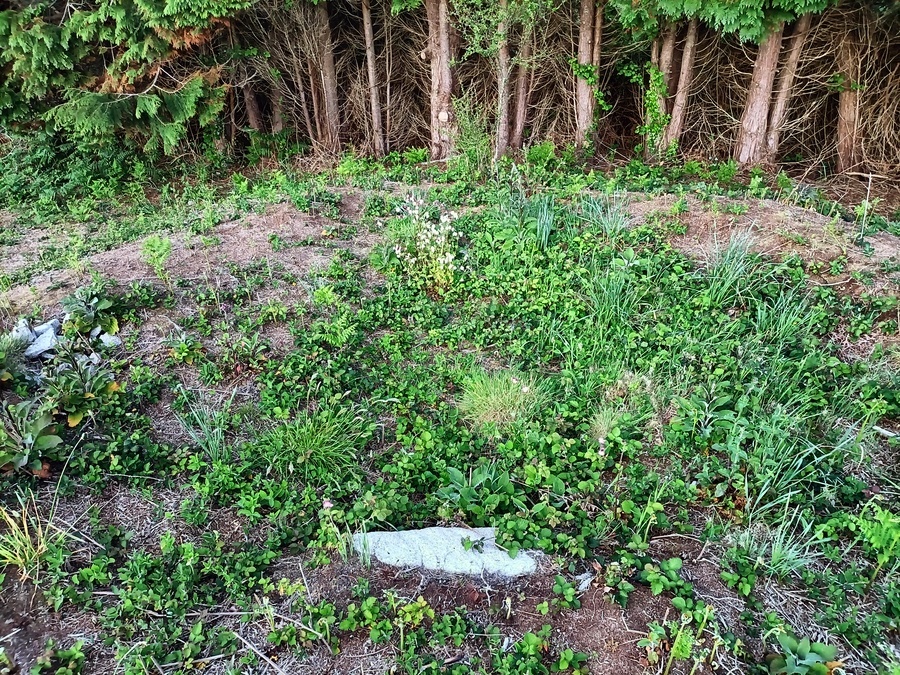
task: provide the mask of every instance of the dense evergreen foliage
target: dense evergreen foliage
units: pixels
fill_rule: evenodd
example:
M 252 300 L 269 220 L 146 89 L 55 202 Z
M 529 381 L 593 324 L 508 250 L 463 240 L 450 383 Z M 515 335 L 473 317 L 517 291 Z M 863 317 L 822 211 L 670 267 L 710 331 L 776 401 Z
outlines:
M 558 5 L 539 0 L 426 0 L 419 2 L 232 0 L 178 1 L 102 0 L 76 5 L 55 1 L 9 3 L 0 14 L 0 128 L 13 135 L 39 132 L 86 147 L 115 138 L 152 153 L 179 154 L 202 146 L 230 152 L 262 146 L 333 153 L 348 145 L 376 154 L 428 145 L 433 159 L 445 158 L 475 133 L 492 144 L 494 158 L 549 139 L 560 145 L 572 143 L 594 155 L 630 154 L 637 146 L 650 158 L 663 159 L 679 152 L 755 164 L 799 160 L 825 174 L 835 170 L 895 173 L 900 144 L 900 110 L 892 95 L 900 84 L 894 64 L 900 56 L 897 7 L 882 3 L 799 0 L 683 1 L 570 0 Z

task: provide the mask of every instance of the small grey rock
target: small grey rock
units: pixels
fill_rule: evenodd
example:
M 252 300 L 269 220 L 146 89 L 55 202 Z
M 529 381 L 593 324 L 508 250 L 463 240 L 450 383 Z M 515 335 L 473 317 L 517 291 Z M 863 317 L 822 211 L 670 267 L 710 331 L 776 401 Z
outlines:
M 102 345 L 107 348 L 113 348 L 118 347 L 122 345 L 122 340 L 117 336 L 111 335 L 107 333 L 102 333 L 99 338 Z
M 97 338 L 100 335 L 102 331 L 101 327 L 97 326 L 91 330 L 90 334 L 90 338 L 95 339 L 93 338 Z
M 88 357 L 88 360 L 95 365 L 99 366 L 102 361 L 102 357 L 96 352 L 92 352 Z
M 587 591 L 590 587 L 595 577 L 595 575 L 589 572 L 586 572 L 582 574 L 575 577 L 575 579 L 578 583 L 578 592 L 583 592 Z
M 57 346 L 59 341 L 56 335 L 53 331 L 47 331 L 37 337 L 31 345 L 25 350 L 24 355 L 29 358 L 37 358 L 49 351 L 53 350 Z
M 58 333 L 61 326 L 61 322 L 57 319 L 53 319 L 49 321 L 34 327 L 34 334 L 41 335 L 46 332 L 51 330 L 55 333 Z
M 9 335 L 13 338 L 26 344 L 31 344 L 37 338 L 31 328 L 27 319 L 21 318 L 16 324 L 14 328 L 10 331 Z
M 493 528 L 483 528 L 433 527 L 424 529 L 395 532 L 373 532 L 355 535 L 353 541 L 355 550 L 361 555 L 367 555 L 387 565 L 406 568 L 421 568 L 455 574 L 476 575 L 491 574 L 509 577 L 523 576 L 535 572 L 537 566 L 534 558 L 526 552 L 521 552 L 514 558 L 495 545 L 495 532 Z M 466 538 L 475 544 L 467 550 L 463 543 Z

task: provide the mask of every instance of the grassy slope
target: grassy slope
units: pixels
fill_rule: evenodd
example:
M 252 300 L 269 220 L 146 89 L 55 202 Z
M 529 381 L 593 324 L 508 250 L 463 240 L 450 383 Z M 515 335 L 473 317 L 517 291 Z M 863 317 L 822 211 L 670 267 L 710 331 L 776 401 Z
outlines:
M 276 656 L 290 673 L 357 668 L 331 652 L 362 653 L 375 671 L 397 661 L 412 671 L 446 661 L 446 671 L 535 672 L 570 662 L 566 649 L 587 654 L 592 672 L 643 672 L 639 659 L 679 657 L 671 672 L 687 672 L 714 648 L 720 662 L 752 670 L 784 628 L 833 644 L 854 673 L 885 667 L 900 602 L 891 584 L 896 551 L 857 532 L 896 496 L 891 443 L 872 429 L 897 421 L 897 354 L 892 348 L 892 301 L 839 295 L 832 286 L 810 286 L 808 274 L 828 274 L 814 250 L 771 262 L 752 253 L 753 241 L 715 228 L 694 254 L 705 253 L 699 264 L 675 248 L 718 202 L 673 201 L 630 218 L 621 197 L 587 196 L 576 183 L 561 186 L 556 201 L 498 184 L 437 186 L 397 217 L 404 188 L 377 189 L 379 179 L 367 179 L 365 202 L 346 192 L 342 203 L 318 181 L 297 188 L 281 179 L 237 190 L 238 207 L 263 206 L 283 194 L 319 215 L 304 216 L 286 206 L 246 220 L 247 228 L 206 223 L 194 234 L 176 235 L 168 283 L 132 292 L 125 309 L 125 350 L 107 358 L 125 392 L 85 404 L 93 414 L 66 435 L 58 460 L 72 450 L 55 515 L 78 536 L 51 542 L 39 583 L 59 613 L 43 616 L 33 642 L 48 633 L 86 636 L 87 672 L 105 672 L 117 658 L 132 672 L 177 672 L 193 659 L 213 657 L 210 668 Z M 411 577 L 340 561 L 347 532 L 440 523 L 496 524 L 507 548 L 539 548 L 551 556 L 537 579 L 494 587 Z M 355 406 L 354 433 L 327 436 L 316 409 Z M 127 261 L 113 269 L 123 282 L 150 276 L 133 244 L 110 255 Z M 224 431 L 225 443 L 200 449 L 176 418 Z M 303 433 L 324 435 L 318 446 L 277 430 L 308 409 Z M 113 219 L 105 229 L 110 247 L 145 233 Z M 527 392 L 482 375 L 510 370 Z M 855 283 L 874 282 L 885 295 L 893 282 L 873 271 Z M 342 453 L 341 462 L 307 454 L 314 445 Z M 578 601 L 576 576 L 586 571 L 596 577 Z M 38 484 L 42 515 L 47 518 L 52 489 Z M 454 268 L 433 261 L 431 245 L 451 256 Z M 678 609 L 693 616 L 687 630 L 670 621 Z M 13 476 L 7 487 L 27 490 L 32 482 Z M 9 567 L 6 594 L 16 595 Z M 440 225 L 453 207 L 462 215 Z

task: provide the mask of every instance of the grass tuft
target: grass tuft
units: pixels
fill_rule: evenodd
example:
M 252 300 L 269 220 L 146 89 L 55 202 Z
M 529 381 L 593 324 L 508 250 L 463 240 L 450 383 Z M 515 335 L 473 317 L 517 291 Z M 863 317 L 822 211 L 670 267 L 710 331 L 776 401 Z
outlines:
M 612 244 L 621 239 L 630 227 L 632 218 L 628 210 L 629 201 L 626 192 L 616 192 L 611 194 L 589 195 L 583 198 L 580 203 L 580 216 L 591 228 L 600 231 Z
M 707 293 L 710 305 L 719 308 L 733 307 L 743 304 L 749 294 L 762 277 L 760 273 L 763 266 L 758 257 L 752 253 L 754 239 L 750 231 L 732 234 L 727 246 L 723 248 L 717 244 L 707 258 L 707 265 L 703 271 L 708 287 Z
M 534 419 L 549 400 L 546 384 L 533 374 L 525 374 L 512 370 L 506 370 L 493 373 L 478 371 L 470 375 L 464 384 L 464 391 L 458 406 L 466 418 L 476 426 L 493 433 L 504 433 L 518 425 Z
M 357 408 L 330 405 L 313 412 L 304 412 L 296 419 L 273 429 L 261 437 L 257 446 L 261 457 L 268 465 L 282 476 L 295 475 L 307 482 L 329 483 L 340 480 L 358 469 L 358 454 L 370 437 L 373 429 Z
M 49 523 L 45 524 L 40 518 L 33 492 L 28 499 L 19 494 L 19 509 L 9 509 L 0 505 L 0 520 L 4 531 L 0 533 L 0 566 L 17 568 L 21 580 L 34 579 L 38 577 L 41 563 L 48 551 L 49 540 L 54 534 Z
M 234 392 L 224 405 L 218 408 L 206 403 L 188 400 L 186 413 L 176 415 L 185 431 L 196 445 L 206 453 L 212 463 L 223 463 L 231 458 L 231 450 L 226 441 L 226 435 Z
M 0 334 L 0 382 L 12 379 L 13 377 L 17 375 L 22 365 L 24 352 L 27 346 L 24 341 L 11 334 Z

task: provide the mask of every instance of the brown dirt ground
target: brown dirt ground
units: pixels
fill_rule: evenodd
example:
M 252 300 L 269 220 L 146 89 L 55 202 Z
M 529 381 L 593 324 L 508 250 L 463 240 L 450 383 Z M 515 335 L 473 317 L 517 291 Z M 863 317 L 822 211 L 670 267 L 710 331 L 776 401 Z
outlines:
M 848 285 L 847 291 L 863 289 L 859 283 L 851 279 L 851 272 L 868 272 L 880 276 L 889 291 L 898 292 L 898 281 L 887 285 L 881 266 L 887 261 L 900 263 L 900 238 L 883 231 L 866 238 L 873 250 L 870 256 L 854 243 L 856 226 L 839 219 L 829 218 L 811 210 L 771 200 L 714 198 L 706 203 L 693 196 L 686 196 L 688 211 L 678 216 L 687 229 L 686 233 L 672 239 L 672 245 L 686 254 L 701 261 L 709 258 L 717 249 L 724 248 L 735 234 L 749 233 L 753 251 L 778 258 L 798 253 L 803 259 L 828 263 L 846 255 L 847 263 L 842 274 L 814 277 L 813 281 L 839 286 Z M 668 212 L 680 198 L 674 195 L 664 195 L 648 198 L 633 194 L 629 210 L 635 218 L 643 218 L 654 212 Z M 733 205 L 746 205 L 748 212 L 741 214 L 728 213 L 727 208 Z M 879 289 L 873 286 L 868 292 Z
M 281 203 L 270 207 L 261 215 L 250 214 L 240 219 L 223 223 L 203 235 L 197 235 L 181 232 L 170 235 L 173 245 L 166 268 L 171 278 L 208 284 L 230 286 L 236 282 L 228 270 L 229 264 L 243 266 L 261 260 L 284 267 L 285 271 L 299 277 L 326 268 L 336 248 L 347 248 L 360 257 L 367 255 L 378 238 L 365 232 L 349 240 L 338 239 L 327 233 L 336 230 L 335 223 L 324 217 L 302 213 L 289 204 Z M 113 250 L 93 255 L 86 259 L 82 270 L 53 270 L 37 276 L 28 283 L 13 287 L 0 295 L 0 307 L 8 320 L 17 315 L 40 311 L 50 314 L 59 313 L 59 301 L 89 279 L 92 269 L 122 285 L 137 281 L 156 281 L 152 270 L 141 258 L 142 239 Z M 11 253 L 5 247 L 0 250 L 0 264 L 9 265 Z M 276 236 L 287 246 L 274 252 L 270 236 Z M 350 204 L 346 208 L 348 213 L 355 213 L 359 205 Z M 308 245 L 292 245 L 300 242 L 312 242 Z M 30 258 L 29 250 L 21 254 Z M 261 296 L 261 300 L 267 299 L 272 296 Z

